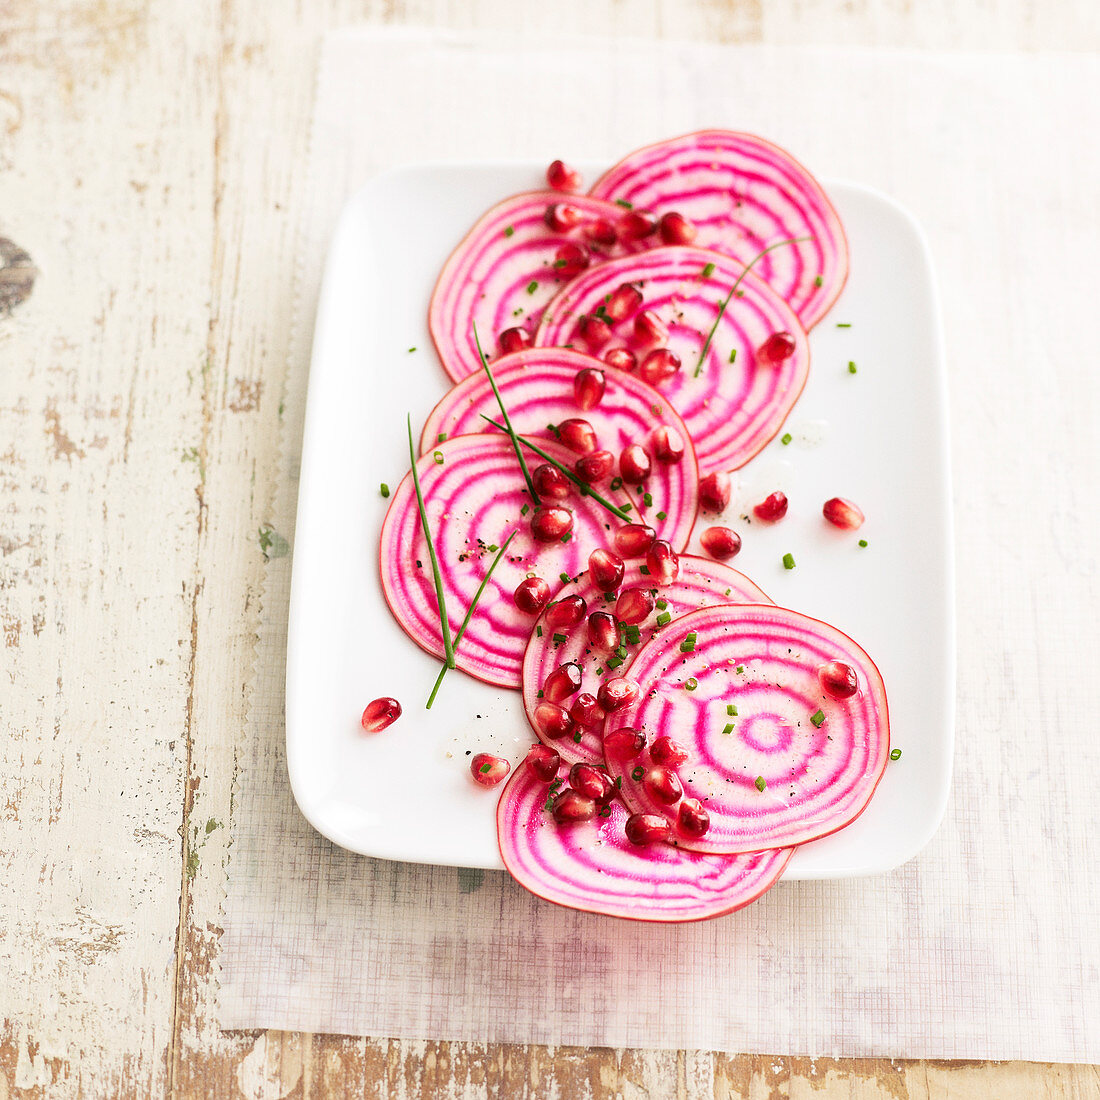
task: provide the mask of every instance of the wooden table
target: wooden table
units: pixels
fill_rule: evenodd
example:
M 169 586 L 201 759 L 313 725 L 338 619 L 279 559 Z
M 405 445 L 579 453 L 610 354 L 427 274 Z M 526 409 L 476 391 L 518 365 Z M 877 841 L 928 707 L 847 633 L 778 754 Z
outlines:
M 361 1093 L 373 1096 L 814 1097 L 1100 1096 L 1100 1072 L 1091 1066 L 864 1061 L 451 1044 L 218 1030 L 214 1007 L 221 894 L 227 861 L 234 741 L 246 718 L 268 503 L 273 496 L 282 368 L 288 338 L 297 204 L 293 169 L 305 159 L 316 43 L 324 29 L 358 21 L 523 30 L 585 28 L 587 32 L 782 44 L 814 41 L 935 47 L 1100 49 L 1094 0 L 1003 0 L 968 9 L 953 0 L 628 0 L 527 5 L 501 0 L 315 0 L 307 4 L 253 0 L 3 0 L 0 17 L 0 732 L 0 1097 L 139 1094 L 280 1096 Z

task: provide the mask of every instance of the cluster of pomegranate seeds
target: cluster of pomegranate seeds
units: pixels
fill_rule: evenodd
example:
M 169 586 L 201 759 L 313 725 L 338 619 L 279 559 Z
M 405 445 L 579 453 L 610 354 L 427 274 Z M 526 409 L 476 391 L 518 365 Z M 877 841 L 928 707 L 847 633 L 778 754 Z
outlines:
M 495 787 L 506 777 L 510 770 L 510 765 L 507 760 L 487 753 L 478 753 L 472 758 L 470 768 L 473 779 L 480 785 L 484 787 Z
M 652 445 L 654 454 L 658 461 L 667 464 L 675 464 L 681 461 L 685 452 L 685 444 L 677 429 L 662 426 L 654 430 L 652 437 Z
M 402 713 L 402 707 L 397 699 L 390 697 L 380 697 L 371 701 L 364 710 L 361 719 L 361 726 L 364 731 L 370 733 L 378 732 L 385 729 L 400 717 Z
M 514 327 L 502 331 L 498 341 L 501 355 L 510 354 L 522 350 L 531 346 L 531 335 L 521 327 Z
M 556 778 L 560 765 L 560 756 L 556 751 L 540 742 L 532 745 L 528 751 L 525 762 L 534 774 L 541 780 L 549 782 Z
M 697 235 L 697 228 L 690 220 L 677 212 L 669 212 L 660 218 L 659 229 L 662 242 L 667 245 L 689 245 L 693 243 Z
M 603 361 L 614 368 L 627 372 L 633 372 L 637 366 L 637 359 L 633 352 L 624 347 L 617 347 L 609 350 L 603 357 Z
M 742 544 L 741 536 L 731 529 L 723 526 L 712 526 L 705 529 L 700 536 L 700 543 L 707 554 L 719 561 L 725 561 L 735 556 L 740 551 Z
M 513 601 L 518 609 L 529 614 L 539 614 L 546 605 L 550 597 L 550 588 L 546 581 L 538 577 L 528 577 L 518 585 L 513 596 Z
M 569 192 L 575 192 L 580 190 L 582 186 L 582 175 L 559 159 L 553 161 L 548 167 L 546 175 L 547 182 L 551 189 Z
M 719 471 L 708 474 L 699 480 L 699 497 L 701 506 L 704 510 L 721 513 L 729 505 L 731 494 L 731 483 L 728 473 Z
M 775 522 L 781 519 L 787 514 L 789 501 L 785 494 L 779 490 L 772 493 L 760 503 L 754 506 L 753 513 L 758 519 L 768 522 Z
M 828 522 L 839 528 L 851 530 L 858 529 L 864 521 L 865 517 L 863 512 L 852 502 L 843 498 L 835 497 L 827 501 L 823 506 L 823 515 Z
M 546 224 L 552 231 L 564 233 L 576 227 L 582 219 L 582 211 L 575 205 L 568 203 L 553 203 L 547 207 L 544 218 Z
M 567 508 L 552 505 L 538 507 L 531 516 L 530 527 L 532 535 L 538 542 L 547 543 L 561 540 L 572 532 L 574 520 L 573 513 Z
M 664 817 L 656 814 L 632 814 L 625 823 L 625 832 L 628 840 L 633 844 L 640 847 L 663 842 L 668 842 L 671 836 L 671 829 Z
M 560 703 L 570 696 L 575 694 L 579 691 L 582 680 L 582 672 L 579 664 L 575 662 L 568 662 L 557 669 L 549 675 L 543 683 L 542 689 L 544 698 L 551 703 Z
M 656 537 L 656 532 L 652 527 L 642 524 L 625 524 L 616 531 L 614 537 L 616 549 L 626 558 L 635 558 L 644 556 L 652 545 Z
M 768 364 L 779 364 L 794 355 L 798 347 L 792 334 L 784 331 L 771 334 L 758 349 L 757 355 L 762 362 Z
M 625 572 L 625 563 L 618 555 L 604 548 L 597 548 L 590 554 L 588 562 L 590 578 L 599 590 L 606 593 L 616 591 L 621 585 Z
M 837 699 L 851 698 L 858 691 L 859 685 L 858 678 L 855 670 L 845 663 L 837 661 L 830 661 L 818 668 L 818 678 L 824 691 L 830 696 Z
M 591 424 L 586 420 L 579 418 L 569 418 L 560 422 L 557 427 L 558 437 L 563 445 L 578 454 L 587 454 L 597 449 L 597 441 L 595 432 Z
M 588 367 L 578 371 L 574 379 L 574 398 L 577 405 L 583 410 L 587 411 L 599 405 L 604 395 L 606 387 L 606 377 L 601 369 Z

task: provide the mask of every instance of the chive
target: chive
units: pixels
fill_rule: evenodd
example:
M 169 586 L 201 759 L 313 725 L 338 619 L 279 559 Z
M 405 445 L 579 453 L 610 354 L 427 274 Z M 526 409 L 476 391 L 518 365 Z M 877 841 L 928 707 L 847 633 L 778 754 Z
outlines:
M 582 740 L 583 735 L 581 730 L 574 731 L 573 738 L 574 742 L 579 744 Z
M 790 570 L 795 569 L 795 561 L 793 555 L 790 553 L 786 553 L 783 557 L 782 561 L 785 569 Z
M 409 347 L 408 352 L 412 353 L 416 351 L 416 346 L 411 346 L 413 347 Z
M 735 347 L 731 352 L 729 358 L 729 363 L 731 364 L 735 363 L 737 355 L 737 350 Z
M 605 670 L 601 667 L 596 667 L 595 673 L 597 677 L 603 676 Z
M 514 233 L 514 226 L 508 226 L 504 229 L 503 233 L 505 237 L 511 237 Z
M 533 280 L 527 284 L 526 290 L 529 295 L 534 294 L 538 287 L 538 282 L 535 280 Z
M 564 644 L 567 640 L 567 635 L 559 633 L 554 633 L 552 636 L 552 642 L 557 645 Z
M 725 725 L 722 731 L 722 734 L 727 735 L 731 734 L 734 730 L 734 726 L 731 722 Z
M 495 543 L 486 547 L 487 551 L 491 553 L 495 553 L 499 548 Z
M 735 670 L 739 674 L 745 671 L 745 665 L 738 665 Z
M 656 619 L 657 626 L 663 626 L 670 622 L 672 617 L 670 613 L 666 611 L 659 614 Z
M 624 660 L 628 657 L 628 652 L 625 645 L 619 645 L 615 651 L 615 655 Z
M 702 270 L 702 276 L 705 278 L 709 277 L 715 272 L 715 264 L 711 262 L 706 264 Z
M 448 437 L 448 433 L 444 432 L 438 434 L 437 439 L 437 443 L 442 443 L 446 441 Z
M 433 452 L 433 459 L 435 463 L 440 465 L 444 464 L 444 456 L 441 451 L 437 450 Z
M 689 632 L 679 646 L 680 652 L 685 653 L 694 651 L 697 639 L 697 632 Z
M 615 202 L 626 209 L 633 209 L 633 204 L 627 200 L 621 199 L 616 199 Z
M 390 490 L 388 484 L 383 481 L 380 486 L 380 493 L 383 498 L 388 498 L 390 495 Z
M 529 505 L 525 503 L 521 508 L 520 511 L 521 516 L 526 516 L 529 512 Z
M 763 792 L 766 788 L 767 784 L 765 779 L 761 776 L 758 776 L 755 781 L 755 785 L 758 791 Z
M 731 593 L 731 588 L 727 588 L 724 593 L 725 596 L 729 596 Z
M 901 758 L 902 752 L 899 748 L 892 749 L 889 755 L 891 760 L 895 761 Z
M 543 637 L 543 628 L 539 624 L 536 628 L 536 634 L 539 638 Z
M 867 548 L 868 544 L 867 540 L 863 539 L 858 541 L 858 546 L 862 548 Z
M 692 692 L 696 690 L 698 686 L 698 680 L 694 677 L 690 677 L 685 683 L 686 690 Z
M 810 720 L 816 728 L 820 728 L 825 723 L 825 716 L 822 710 L 818 709 L 811 717 Z
M 633 769 L 631 773 L 632 780 L 640 781 L 644 775 L 644 769 L 639 766 Z
M 848 371 L 851 375 L 857 373 L 857 367 L 854 361 L 849 361 L 848 366 Z
M 570 579 L 571 579 L 569 574 L 565 572 L 560 572 L 559 577 L 563 584 L 569 583 Z
M 491 769 L 492 765 L 488 762 L 479 767 L 479 773 L 483 774 L 487 774 Z
M 608 668 L 612 669 L 616 669 L 623 664 L 623 660 L 617 656 L 611 656 L 606 663 Z
M 602 818 L 610 818 L 612 811 L 610 806 L 606 806 L 598 812 L 598 816 Z M 575 739 L 577 739 L 577 735 L 574 735 Z
M 781 438 L 781 443 L 784 445 L 789 445 L 792 441 L 793 437 L 789 432 L 784 434 Z
M 737 716 L 738 712 L 736 705 L 728 704 L 726 709 L 729 716 Z
M 820 288 L 823 284 L 823 276 L 819 275 L 815 277 L 814 284 L 815 287 Z
M 640 640 L 640 628 L 635 624 L 627 624 L 624 630 L 624 634 L 629 644 L 637 644 Z
M 668 606 L 668 602 L 663 598 L 658 598 L 656 601 L 656 606 L 658 610 L 665 610 Z
M 850 328 L 852 324 L 848 323 L 837 323 L 836 326 L 838 328 Z
M 647 507 L 652 506 L 653 501 L 652 496 L 649 492 L 643 492 L 643 502 Z
M 663 521 L 667 519 L 667 513 L 664 511 L 660 511 L 656 513 L 656 518 Z
M 572 536 L 571 532 L 562 536 L 560 540 L 562 544 L 570 542 Z
M 620 489 L 623 485 L 623 481 L 621 477 L 614 477 L 611 482 L 609 486 L 611 490 L 616 491 Z
M 544 697 L 544 691 L 540 689 L 537 693 L 537 698 L 541 698 L 540 699 Z

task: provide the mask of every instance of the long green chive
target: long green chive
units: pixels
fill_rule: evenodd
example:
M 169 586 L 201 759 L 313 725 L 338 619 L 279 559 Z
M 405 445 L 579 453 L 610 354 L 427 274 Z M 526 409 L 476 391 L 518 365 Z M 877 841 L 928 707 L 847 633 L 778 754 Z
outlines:
M 738 711 L 736 705 L 728 704 L 726 709 L 729 716 L 738 716 Z
M 727 735 L 731 734 L 734 730 L 734 726 L 731 722 L 725 725 L 722 731 L 722 734 Z
M 698 686 L 698 680 L 694 677 L 690 677 L 685 683 L 686 690 L 692 692 L 696 690 Z
M 763 776 L 758 776 L 755 781 L 755 785 L 758 791 L 762 792 L 766 789 L 767 783 Z
M 825 723 L 825 716 L 822 710 L 818 709 L 811 717 L 810 719 L 815 728 L 819 728 Z
M 896 748 L 892 749 L 889 755 L 891 760 L 895 761 L 899 759 L 902 754 L 902 750 Z
M 383 498 L 388 498 L 390 495 L 390 491 L 389 487 L 387 483 L 383 482 L 380 486 L 380 493 Z
M 795 562 L 793 554 L 789 553 L 784 554 L 782 561 L 785 569 L 790 570 L 795 569 Z
M 761 251 L 749 262 L 733 285 L 726 297 L 720 304 L 718 314 L 701 351 L 694 372 L 695 377 L 699 376 L 713 337 L 728 305 L 746 274 L 764 255 L 781 246 L 813 240 L 812 236 L 784 240 L 771 245 Z
M 697 639 L 697 632 L 689 632 L 679 646 L 680 652 L 685 653 L 694 651 Z

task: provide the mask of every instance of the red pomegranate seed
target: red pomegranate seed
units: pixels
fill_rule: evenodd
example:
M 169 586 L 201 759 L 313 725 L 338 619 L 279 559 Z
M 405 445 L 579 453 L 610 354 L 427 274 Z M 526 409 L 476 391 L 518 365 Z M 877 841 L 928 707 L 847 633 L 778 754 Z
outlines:
M 855 670 L 847 664 L 837 661 L 831 661 L 821 666 L 818 670 L 818 677 L 821 684 L 826 693 L 834 698 L 841 699 L 850 698 L 858 692 L 859 682 Z
M 566 279 L 572 278 L 588 267 L 590 262 L 589 254 L 583 246 L 572 242 L 568 242 L 557 249 L 553 265 L 554 273 L 559 277 Z
M 539 702 L 535 708 L 534 717 L 537 730 L 550 740 L 557 740 L 573 734 L 576 730 L 577 726 L 570 714 L 565 708 L 558 704 L 547 702 Z
M 527 331 L 518 327 L 514 327 L 505 330 L 500 334 L 498 342 L 501 354 L 510 354 L 522 350 L 531 346 L 531 337 Z
M 532 516 L 530 525 L 531 533 L 537 541 L 546 543 L 557 541 L 570 534 L 573 528 L 573 514 L 569 509 L 558 506 L 538 507 Z
M 795 339 L 789 332 L 784 331 L 771 334 L 758 349 L 757 357 L 766 364 L 778 364 L 789 358 L 795 353 L 797 346 Z
M 644 347 L 655 347 L 667 343 L 669 332 L 667 326 L 655 311 L 647 309 L 636 315 L 634 322 L 634 333 L 636 341 Z
M 604 721 L 606 714 L 593 694 L 585 692 L 577 696 L 569 710 L 570 715 L 577 724 L 585 729 L 593 729 Z
M 610 349 L 603 357 L 603 361 L 610 366 L 623 371 L 630 372 L 634 371 L 637 365 L 636 355 L 624 346 Z
M 723 561 L 733 557 L 741 550 L 742 540 L 738 533 L 729 528 L 721 526 L 711 526 L 704 530 L 700 537 L 702 548 L 712 557 L 719 561 Z
M 546 625 L 552 630 L 572 628 L 582 621 L 587 611 L 587 604 L 583 597 L 575 595 L 565 597 L 550 605 L 546 612 Z
M 558 468 L 548 463 L 544 463 L 535 467 L 531 472 L 532 482 L 539 497 L 554 500 L 564 500 L 572 490 L 571 482 Z
M 644 211 L 630 211 L 621 217 L 619 221 L 619 229 L 620 237 L 625 240 L 636 240 L 650 236 L 657 230 L 658 222 L 657 218 L 654 214 Z
M 679 463 L 682 459 L 685 452 L 684 442 L 677 429 L 662 426 L 654 430 L 652 437 L 652 445 L 654 454 L 658 461 L 667 464 Z
M 643 446 L 636 444 L 631 444 L 622 450 L 619 461 L 620 473 L 624 480 L 633 484 L 639 484 L 649 476 L 652 466 L 650 456 Z
M 566 662 L 547 677 L 542 686 L 543 697 L 548 701 L 554 703 L 560 703 L 565 699 L 579 691 L 581 685 L 582 675 L 580 665 L 575 662 Z
M 660 385 L 676 374 L 681 369 L 681 360 L 676 354 L 667 348 L 661 347 L 649 352 L 641 362 L 638 373 L 649 384 L 655 386 Z
M 673 770 L 663 765 L 655 765 L 646 771 L 643 780 L 643 785 L 646 791 L 653 799 L 666 805 L 670 805 L 681 799 L 683 792 L 682 785 L 679 778 Z
M 768 522 L 774 522 L 780 520 L 787 514 L 789 499 L 780 490 L 772 493 L 759 504 L 754 506 L 753 513 L 758 519 Z
M 697 235 L 697 228 L 690 220 L 677 212 L 670 212 L 661 217 L 659 228 L 662 241 L 667 245 L 689 245 L 694 241 Z
M 827 501 L 823 506 L 823 515 L 828 522 L 839 528 L 853 530 L 861 526 L 865 518 L 864 513 L 852 502 L 843 498 L 835 497 Z
M 558 436 L 563 445 L 578 454 L 585 454 L 597 450 L 596 434 L 591 424 L 586 420 L 579 418 L 569 418 L 559 423 L 558 428 Z
M 604 548 L 593 550 L 588 559 L 589 577 L 597 588 L 602 592 L 611 592 L 617 590 L 621 584 L 625 573 L 625 563 L 618 555 Z
M 610 477 L 614 469 L 615 460 L 613 453 L 603 450 L 596 450 L 579 458 L 574 465 L 574 471 L 578 477 L 587 484 L 596 484 Z
M 690 798 L 684 798 L 679 807 L 677 824 L 680 831 L 686 836 L 694 838 L 702 837 L 709 831 L 710 823 L 709 814 L 698 799 Z
M 629 624 L 638 624 L 645 620 L 654 609 L 654 599 L 647 589 L 641 588 L 630 588 L 623 591 L 618 597 L 615 607 L 615 614 L 620 621 Z
M 699 486 L 699 497 L 701 507 L 705 510 L 717 512 L 721 512 L 729 505 L 731 493 L 731 484 L 729 475 L 724 472 L 718 471 L 707 475 L 700 479 Z
M 606 680 L 599 688 L 597 696 L 598 702 L 609 714 L 621 709 L 635 702 L 640 692 L 640 687 L 637 682 L 627 677 L 621 676 Z
M 574 396 L 576 404 L 583 410 L 589 410 L 599 405 L 603 397 L 606 386 L 606 376 L 601 369 L 588 367 L 578 371 L 574 379 Z
M 645 736 L 635 728 L 627 726 L 616 729 L 605 734 L 603 741 L 605 752 L 620 759 L 632 759 L 638 756 L 645 745 Z
M 546 175 L 547 182 L 551 189 L 572 192 L 579 191 L 582 185 L 582 175 L 577 171 L 559 159 L 553 161 L 548 167 Z
M 669 824 L 662 816 L 655 814 L 634 814 L 628 818 L 625 824 L 625 833 L 629 841 L 636 846 L 646 846 L 656 843 L 666 842 L 670 839 L 671 831 Z
M 646 524 L 624 524 L 615 533 L 614 539 L 616 548 L 624 558 L 634 558 L 643 556 L 652 544 L 656 537 L 656 533 L 653 528 Z
M 590 314 L 582 317 L 579 324 L 580 334 L 592 352 L 596 352 L 606 344 L 612 337 L 612 331 L 610 325 L 600 317 Z
M 560 233 L 567 232 L 579 224 L 582 217 L 582 211 L 575 205 L 568 203 L 553 203 L 547 207 L 544 217 L 545 224 L 552 230 Z
M 642 295 L 638 288 L 628 283 L 623 283 L 611 293 L 604 307 L 604 311 L 613 322 L 620 322 L 632 316 L 640 307 L 643 300 Z
M 480 785 L 484 787 L 493 787 L 499 784 L 510 771 L 510 764 L 506 759 L 485 753 L 478 753 L 472 758 L 470 766 L 472 777 Z
M 371 733 L 378 732 L 388 727 L 402 715 L 402 707 L 397 699 L 390 697 L 380 697 L 369 702 L 361 717 L 361 724 L 363 731 Z
M 610 247 L 617 243 L 618 237 L 616 228 L 608 219 L 597 218 L 584 222 L 582 229 L 585 237 L 594 244 L 606 247 Z
M 599 653 L 609 653 L 619 646 L 619 636 L 618 625 L 614 617 L 609 612 L 597 611 L 588 616 L 587 635 L 589 645 Z
M 560 765 L 560 755 L 553 749 L 543 743 L 536 743 L 530 747 L 526 757 L 525 762 L 536 777 L 548 783 L 556 778 Z
M 591 764 L 579 761 L 571 767 L 569 774 L 569 784 L 577 792 L 594 800 L 598 804 L 603 805 L 610 801 L 616 792 L 615 785 L 605 772 Z
M 538 614 L 546 605 L 550 597 L 550 588 L 546 581 L 538 577 L 529 577 L 520 583 L 515 590 L 513 598 L 515 604 L 518 609 L 529 614 Z
M 679 558 L 667 540 L 656 540 L 646 555 L 646 565 L 655 584 L 662 585 L 672 584 L 678 577 L 680 570 Z
M 689 754 L 686 748 L 678 742 L 667 736 L 661 736 L 654 740 L 650 747 L 650 756 L 653 763 L 677 768 L 689 759 Z
M 570 788 L 565 788 L 555 798 L 551 807 L 551 812 L 556 823 L 560 825 L 569 825 L 591 819 L 595 814 L 598 808 L 595 800 Z

